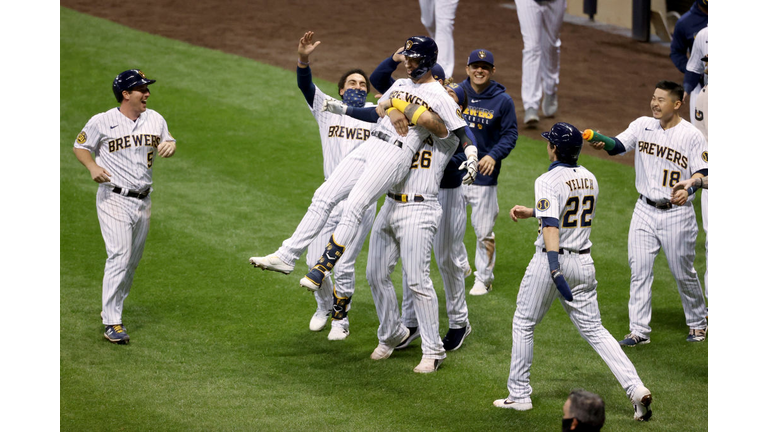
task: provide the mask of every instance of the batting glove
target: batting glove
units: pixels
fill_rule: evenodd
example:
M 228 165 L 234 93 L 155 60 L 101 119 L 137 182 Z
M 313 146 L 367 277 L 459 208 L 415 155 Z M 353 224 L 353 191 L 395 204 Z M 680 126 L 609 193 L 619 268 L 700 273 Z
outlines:
M 467 174 L 463 177 L 462 182 L 465 185 L 470 185 L 474 183 L 476 179 L 477 175 L 478 165 L 478 160 L 476 156 L 470 155 L 467 160 L 462 163 L 459 167 L 459 170 L 467 170 Z
M 323 102 L 322 111 L 326 111 L 335 114 L 343 115 L 346 114 L 347 105 L 336 99 L 332 98 L 326 98 Z

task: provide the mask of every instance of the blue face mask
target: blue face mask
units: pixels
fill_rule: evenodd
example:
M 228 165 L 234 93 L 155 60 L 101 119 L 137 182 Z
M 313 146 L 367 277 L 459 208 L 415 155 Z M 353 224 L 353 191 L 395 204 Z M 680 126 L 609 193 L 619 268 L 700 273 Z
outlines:
M 342 100 L 346 105 L 359 108 L 364 106 L 367 98 L 367 93 L 365 90 L 357 89 L 350 89 L 345 90 L 342 96 Z

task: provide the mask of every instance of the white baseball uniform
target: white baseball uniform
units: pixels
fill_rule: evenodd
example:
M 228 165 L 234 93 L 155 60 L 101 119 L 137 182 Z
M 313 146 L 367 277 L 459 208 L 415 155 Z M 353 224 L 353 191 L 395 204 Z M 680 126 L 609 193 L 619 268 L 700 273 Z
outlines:
M 95 163 L 111 174 L 110 182 L 100 183 L 97 194 L 97 213 L 108 256 L 105 267 L 102 292 L 102 317 L 104 326 L 122 324 L 122 313 L 124 301 L 130 291 L 134 274 L 142 255 L 150 222 L 153 163 L 160 143 L 166 141 L 175 141 L 168 131 L 167 123 L 159 113 L 151 109 L 141 113 L 136 121 L 131 120 L 120 112 L 117 107 L 92 117 L 77 137 L 73 147 L 87 150 L 95 154 Z M 144 198 L 127 196 L 138 194 L 147 194 Z
M 708 77 L 706 73 L 707 68 L 707 64 L 700 59 L 708 56 L 708 27 L 705 27 L 696 34 L 689 58 L 685 69 L 704 76 L 704 85 L 707 84 Z M 699 83 L 691 92 L 689 96 L 690 118 L 692 123 L 699 119 L 699 114 L 696 109 L 697 100 L 703 88 L 702 84 Z
M 566 0 L 548 0 L 544 1 L 528 0 L 515 0 L 520 27 L 524 45 L 523 56 L 521 94 L 524 108 L 538 110 L 543 94 L 556 94 L 559 82 L 560 56 L 560 30 L 563 22 L 566 6 Z
M 689 102 L 693 108 L 691 119 L 692 124 L 703 134 L 708 146 L 708 62 L 703 61 L 702 58 L 708 58 L 708 27 L 705 27 L 696 35 L 689 60 L 687 64 L 686 69 L 693 72 L 704 75 L 705 86 L 700 90 L 694 99 L 692 94 Z M 701 194 L 702 221 L 705 234 L 705 248 L 707 260 L 707 269 L 705 272 L 705 292 L 708 297 L 708 189 L 702 189 Z
M 367 275 L 380 323 L 377 335 L 381 344 L 397 345 L 408 331 L 400 317 L 397 296 L 390 276 L 398 260 L 402 256 L 404 279 L 404 295 L 409 290 L 422 340 L 423 359 L 442 359 L 446 357 L 439 331 L 438 299 L 430 278 L 430 268 L 432 244 L 440 222 L 442 212 L 438 199 L 439 186 L 446 166 L 456 149 L 460 140 L 451 133 L 446 139 L 438 139 L 433 135 L 427 138 L 415 154 L 407 178 L 390 188 L 384 205 L 375 221 L 370 240 Z
M 567 302 L 558 291 L 551 277 L 548 259 L 541 229 L 535 243 L 535 252 L 522 279 L 513 320 L 513 341 L 508 385 L 509 399 L 518 403 L 531 403 L 530 369 L 533 358 L 533 341 L 535 326 L 540 323 L 555 299 L 559 299 L 566 312 L 582 336 L 601 357 L 629 396 L 637 385 L 643 385 L 635 368 L 617 342 L 603 326 L 597 300 L 595 268 L 590 252 L 591 244 L 589 237 L 597 204 L 599 188 L 595 176 L 584 167 L 554 162 L 548 171 L 535 181 L 536 215 L 540 228 L 542 218 L 556 218 L 559 222 L 559 233 L 561 253 L 559 259 L 561 270 L 572 291 L 573 301 Z
M 373 124 L 355 119 L 351 117 L 322 111 L 323 101 L 329 97 L 316 86 L 312 105 L 308 105 L 319 126 L 324 163 L 323 167 L 325 180 L 329 177 L 344 157 L 370 137 L 370 130 Z M 354 294 L 355 272 L 355 261 L 352 257 L 359 253 L 372 226 L 376 210 L 375 206 L 370 206 L 364 214 L 358 231 L 349 246 L 350 254 L 342 256 L 334 269 L 336 295 L 340 298 L 349 298 Z M 315 263 L 315 258 L 321 255 L 331 234 L 337 226 L 344 208 L 345 201 L 341 201 L 332 210 L 325 225 L 320 233 L 308 246 L 307 263 L 310 269 Z M 334 280 L 328 276 L 315 294 L 318 311 L 327 312 L 331 310 L 334 300 Z M 345 316 L 343 326 L 348 326 L 348 320 Z
M 407 137 L 399 137 L 388 118 L 381 118 L 371 130 L 371 137 L 344 158 L 326 181 L 316 191 L 307 212 L 291 237 L 283 242 L 276 254 L 284 263 L 294 263 L 325 225 L 332 209 L 337 203 L 346 198 L 347 202 L 340 221 L 332 236 L 338 245 L 347 247 L 358 230 L 364 211 L 381 196 L 408 174 L 414 154 L 429 133 L 421 127 L 411 128 Z M 418 84 L 409 79 L 400 79 L 383 95 L 381 100 L 397 98 L 426 106 L 441 117 L 450 131 L 466 126 L 458 106 L 438 81 Z M 350 260 L 357 258 L 350 252 Z
M 421 21 L 428 32 L 430 37 L 435 40 L 438 47 L 438 56 L 437 63 L 442 66 L 445 73 L 445 78 L 452 77 L 455 61 L 453 31 L 456 12 L 459 0 L 445 0 L 441 1 L 433 0 L 419 0 L 421 15 Z
M 671 271 L 676 280 L 688 326 L 693 329 L 703 329 L 707 327 L 705 302 L 698 276 L 694 268 L 695 246 L 698 229 L 691 196 L 685 205 L 663 209 L 656 206 L 668 202 L 673 187 L 678 181 L 688 179 L 696 172 L 707 168 L 707 146 L 703 135 L 688 121 L 681 119 L 679 124 L 666 130 L 661 127 L 660 121 L 651 117 L 641 117 L 631 123 L 627 129 L 616 137 L 624 145 L 626 152 L 635 150 L 636 189 L 641 194 L 636 204 L 629 231 L 628 254 L 631 276 L 629 309 L 630 331 L 643 338 L 649 339 L 651 315 L 651 290 L 653 279 L 653 266 L 660 247 L 664 250 Z

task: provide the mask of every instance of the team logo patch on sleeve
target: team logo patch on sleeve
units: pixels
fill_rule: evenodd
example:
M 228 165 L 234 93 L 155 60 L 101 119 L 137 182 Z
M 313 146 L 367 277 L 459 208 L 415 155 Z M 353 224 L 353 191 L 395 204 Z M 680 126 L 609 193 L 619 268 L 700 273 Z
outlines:
M 463 119 L 463 117 L 460 109 L 458 107 L 456 111 L 458 117 L 461 119 Z
M 701 158 L 702 156 L 703 161 L 708 162 L 708 151 L 704 151 L 706 152 L 703 152 Z
M 86 131 L 81 131 L 78 135 L 76 141 L 79 144 L 84 144 L 87 140 L 87 136 L 85 132 Z
M 546 199 L 542 198 L 537 202 L 536 207 L 537 210 L 543 211 L 547 210 L 550 206 L 550 202 Z

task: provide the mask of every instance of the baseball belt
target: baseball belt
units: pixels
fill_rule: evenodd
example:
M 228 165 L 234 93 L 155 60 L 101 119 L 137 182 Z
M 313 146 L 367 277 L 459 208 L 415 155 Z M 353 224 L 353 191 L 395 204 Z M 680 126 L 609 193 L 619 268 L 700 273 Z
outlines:
M 400 148 L 402 148 L 402 141 L 398 140 L 394 140 L 394 138 L 389 135 L 379 131 L 375 131 L 371 133 L 372 134 L 370 135 L 392 144 Z
M 151 193 L 149 188 L 142 192 L 137 191 L 118 187 L 113 187 L 112 192 L 125 196 L 135 198 L 144 199 Z
M 577 251 L 573 251 L 567 250 L 560 248 L 558 252 L 560 254 L 588 254 L 591 252 L 591 248 L 588 248 L 583 250 Z M 544 247 L 540 250 L 544 253 L 548 252 L 547 251 Z
M 648 204 L 658 209 L 665 210 L 671 209 L 672 207 L 672 203 L 670 202 L 666 202 L 662 203 L 653 201 L 648 198 L 643 196 L 644 195 L 640 195 L 641 199 L 642 199 Z
M 387 196 L 399 202 L 404 202 L 402 203 L 408 202 L 408 195 L 404 194 L 397 194 L 389 192 L 388 191 Z M 415 202 L 422 202 L 426 199 L 421 195 L 414 195 L 412 201 Z

